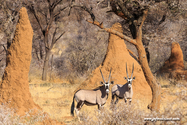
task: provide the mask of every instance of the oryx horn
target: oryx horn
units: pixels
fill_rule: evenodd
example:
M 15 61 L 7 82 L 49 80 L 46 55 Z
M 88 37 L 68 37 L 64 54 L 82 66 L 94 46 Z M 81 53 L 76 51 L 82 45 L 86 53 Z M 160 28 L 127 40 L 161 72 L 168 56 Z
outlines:
M 112 68 L 111 67 L 110 72 L 108 82 L 109 83 L 110 82 L 111 72 Z
M 134 62 L 133 64 L 132 70 L 131 79 L 132 79 L 134 68 Z
M 127 79 L 129 78 L 128 75 L 127 63 L 126 62 L 126 67 Z
M 104 83 L 106 83 L 105 79 L 104 79 L 101 69 L 100 70 Z

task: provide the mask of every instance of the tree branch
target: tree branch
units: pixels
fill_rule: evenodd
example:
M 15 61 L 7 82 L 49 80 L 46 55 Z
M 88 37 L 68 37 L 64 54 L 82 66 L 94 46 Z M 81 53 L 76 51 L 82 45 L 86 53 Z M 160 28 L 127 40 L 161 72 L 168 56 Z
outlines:
M 116 2 L 115 1 L 111 1 L 111 5 L 110 3 L 112 10 L 108 11 L 107 10 L 107 14 L 109 12 L 114 12 L 117 16 L 121 17 L 126 20 L 127 18 L 122 12 L 117 9 Z
M 126 17 L 128 18 L 126 19 L 133 19 L 134 18 L 132 14 L 129 13 L 129 12 L 124 5 L 122 0 L 118 0 L 117 3 L 117 4 L 124 15 Z
M 1 47 L 2 45 L 4 49 L 0 52 L 1 55 L 5 50 L 6 53 L 6 46 L 5 48 L 4 44 L 0 44 Z
M 52 48 L 55 43 L 55 37 L 57 29 L 57 27 L 56 27 L 54 32 L 53 35 L 52 42 L 50 48 L 51 50 Z
M 40 12 L 45 18 L 46 24 L 48 24 L 47 18 L 47 14 L 42 12 Z
M 144 22 L 146 18 L 148 13 L 148 9 L 146 9 L 142 12 L 144 13 L 143 16 L 142 21 L 140 27 L 142 28 Z
M 70 2 L 69 8 L 70 7 L 69 11 L 68 16 L 70 16 L 70 14 L 72 7 L 74 1 L 72 0 Z
M 7 55 L 8 52 L 6 51 L 8 51 L 4 44 L 2 45 Z
M 34 16 L 37 21 L 42 32 L 45 37 L 45 32 L 44 34 L 43 29 L 38 17 L 36 13 L 36 10 L 34 9 L 34 5 L 30 5 L 32 6 L 28 6 L 31 11 L 34 15 Z
M 65 32 L 62 33 L 59 37 L 55 39 L 55 35 L 56 35 L 57 28 L 56 28 L 53 34 L 52 43 L 50 49 L 52 49 L 55 43 L 63 36 Z
M 124 39 L 129 42 L 136 46 L 137 45 L 136 40 L 133 39 L 117 31 L 113 30 L 110 28 L 105 28 L 102 23 L 100 23 L 96 21 L 91 21 L 87 20 L 87 22 L 91 23 L 97 26 L 102 29 L 103 29 L 108 32 L 116 35 L 123 39 Z
M 139 40 L 141 43 L 142 39 L 142 27 L 145 20 L 147 16 L 148 10 L 149 9 L 145 9 L 143 12 L 144 14 L 143 15 L 141 24 L 138 29 L 136 41 L 138 42 Z
M 54 10 L 54 8 L 63 0 L 60 0 L 55 2 L 51 5 L 51 9 Z
M 55 44 L 65 33 L 65 31 L 56 39 Z
M 54 13 L 54 17 L 57 17 L 61 12 L 67 8 L 68 7 L 65 7 L 59 10 L 58 11 L 55 15 Z
M 127 49 L 129 53 L 133 55 L 134 58 L 135 56 L 135 58 L 139 63 L 139 59 L 138 56 L 135 55 L 131 50 Z
M 73 5 L 70 7 L 79 7 L 89 13 L 93 21 L 95 20 L 95 16 L 92 11 L 92 8 L 90 8 L 90 9 L 83 5 Z

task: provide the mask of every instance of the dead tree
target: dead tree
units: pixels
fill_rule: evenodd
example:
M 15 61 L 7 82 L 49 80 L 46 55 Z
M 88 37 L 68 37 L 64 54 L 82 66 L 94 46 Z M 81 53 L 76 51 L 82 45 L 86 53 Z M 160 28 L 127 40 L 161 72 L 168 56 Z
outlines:
M 62 12 L 66 10 L 69 6 L 70 5 L 65 5 L 64 7 L 63 0 L 46 0 L 46 2 L 44 3 L 42 3 L 47 5 L 43 8 L 40 8 L 40 5 L 38 5 L 39 3 L 37 2 L 29 1 L 32 3 L 27 3 L 27 6 L 34 16 L 36 20 L 43 35 L 43 41 L 45 45 L 45 52 L 44 63 L 42 76 L 42 80 L 47 80 L 47 74 L 49 62 L 49 58 L 51 54 L 51 50 L 57 41 L 62 37 L 65 32 L 63 32 L 59 35 L 57 37 L 57 33 L 58 27 L 55 25 L 54 24 L 55 20 L 57 20 L 60 18 L 64 17 L 63 15 L 62 17 Z M 55 29 L 52 34 L 52 41 L 49 40 L 49 35 L 52 31 L 51 32 L 52 27 L 55 27 Z
M 117 35 L 125 40 L 129 42 L 135 46 L 138 52 L 138 56 L 137 59 L 142 68 L 146 79 L 152 91 L 152 100 L 151 104 L 148 105 L 148 109 L 158 111 L 160 107 L 161 91 L 161 86 L 153 75 L 149 67 L 145 49 L 142 42 L 142 27 L 147 16 L 148 12 L 148 7 L 146 6 L 140 6 L 140 4 L 138 2 L 134 1 L 133 2 L 120 0 L 111 0 L 111 4 L 112 9 L 111 11 L 115 13 L 117 15 L 121 17 L 128 22 L 131 33 L 133 38 L 131 38 L 121 33 L 116 31 L 109 28 L 105 28 L 103 25 L 103 23 L 99 23 L 98 21 L 91 21 L 87 20 L 88 22 L 93 24 L 106 31 L 113 34 Z M 133 54 L 131 50 L 128 51 L 132 53 L 130 54 Z M 135 57 L 137 56 L 135 55 L 134 55 Z

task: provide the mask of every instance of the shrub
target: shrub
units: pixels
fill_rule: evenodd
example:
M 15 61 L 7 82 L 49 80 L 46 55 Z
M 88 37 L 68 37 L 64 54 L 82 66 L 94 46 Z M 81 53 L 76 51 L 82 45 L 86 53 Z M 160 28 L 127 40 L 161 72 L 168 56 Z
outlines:
M 125 105 L 121 103 L 120 103 L 116 106 L 111 106 L 110 109 L 105 108 L 98 112 L 98 110 L 95 110 L 94 117 L 92 117 L 84 112 L 80 113 L 81 123 L 81 124 L 90 125 L 94 124 L 105 125 L 115 125 L 134 124 L 150 124 L 148 123 L 157 124 L 183 124 L 187 123 L 187 121 L 183 119 L 185 116 L 184 112 L 183 114 L 183 109 L 179 108 L 175 108 L 174 110 L 173 106 L 175 105 L 175 102 L 171 102 L 173 103 L 168 104 L 167 108 L 165 108 L 164 112 L 159 113 L 157 112 L 146 113 L 145 111 L 138 109 L 140 108 L 135 108 L 135 105 Z M 78 124 L 80 123 L 75 123 Z

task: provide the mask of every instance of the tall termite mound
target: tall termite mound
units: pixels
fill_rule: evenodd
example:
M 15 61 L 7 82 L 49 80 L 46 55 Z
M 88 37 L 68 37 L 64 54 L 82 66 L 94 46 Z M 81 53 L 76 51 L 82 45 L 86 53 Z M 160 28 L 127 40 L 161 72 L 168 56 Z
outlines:
M 151 101 L 152 96 L 151 91 L 151 89 L 146 81 L 144 74 L 141 67 L 137 61 L 132 57 L 130 55 L 128 51 L 125 43 L 124 40 L 117 36 L 113 34 L 110 34 L 108 46 L 106 56 L 102 64 L 92 72 L 91 76 L 85 81 L 80 85 L 78 89 L 92 89 L 98 86 L 100 86 L 100 81 L 103 81 L 101 76 L 100 69 L 102 70 L 104 76 L 106 81 L 108 81 L 108 77 L 110 70 L 111 69 L 112 69 L 111 78 L 114 82 L 114 84 L 125 84 L 127 81 L 123 78 L 127 76 L 126 71 L 126 62 L 129 76 L 131 75 L 133 63 L 134 65 L 134 72 L 133 76 L 137 77 L 136 78 L 133 82 L 133 89 L 134 93 L 133 98 L 134 103 L 140 102 L 139 104 L 145 108 Z M 115 23 L 112 27 L 112 29 L 118 31 L 122 33 L 122 27 L 120 23 Z
M 33 100 L 29 91 L 28 75 L 31 59 L 32 44 L 33 32 L 28 16 L 26 9 L 27 8 L 22 8 L 19 12 L 19 19 L 16 28 L 13 41 L 11 45 L 8 50 L 7 61 L 7 65 L 5 69 L 1 84 L 0 85 L 0 102 L 3 103 L 7 103 L 9 107 L 13 107 L 15 108 L 17 113 L 21 115 L 33 108 L 40 109 L 38 105 L 35 104 Z
M 184 68 L 183 53 L 181 48 L 179 44 L 180 43 L 174 42 L 173 42 L 171 46 L 171 54 L 168 60 L 166 60 L 166 61 L 163 66 L 164 67 L 161 67 L 158 73 L 163 74 L 161 75 L 166 75 L 167 77 L 174 78 L 178 80 L 181 79 L 186 79 L 187 81 L 187 72 Z

